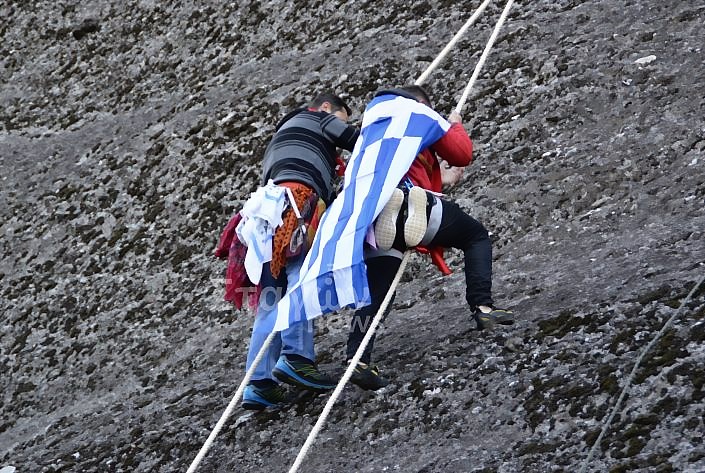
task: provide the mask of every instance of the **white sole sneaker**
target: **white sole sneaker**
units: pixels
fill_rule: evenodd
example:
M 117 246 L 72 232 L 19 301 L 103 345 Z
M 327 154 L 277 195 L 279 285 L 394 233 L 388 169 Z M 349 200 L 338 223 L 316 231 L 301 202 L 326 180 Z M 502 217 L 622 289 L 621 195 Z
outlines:
M 398 215 L 402 205 L 404 197 L 403 191 L 397 188 L 394 191 L 390 199 L 382 210 L 380 214 L 377 218 L 374 227 L 374 233 L 377 247 L 382 250 L 388 250 L 392 248 L 396 235 L 396 228 Z
M 404 227 L 404 236 L 407 247 L 415 247 L 421 242 L 425 234 L 427 227 L 427 217 L 426 213 L 427 201 L 427 196 L 425 190 L 419 187 L 413 187 L 409 190 L 408 201 L 408 205 L 407 218 Z

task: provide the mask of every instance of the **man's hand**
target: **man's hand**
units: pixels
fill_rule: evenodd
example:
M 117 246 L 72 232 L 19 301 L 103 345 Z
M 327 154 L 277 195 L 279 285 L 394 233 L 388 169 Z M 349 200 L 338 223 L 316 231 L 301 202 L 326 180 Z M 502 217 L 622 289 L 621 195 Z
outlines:
M 448 117 L 448 121 L 451 123 L 462 123 L 462 117 L 457 111 L 453 110 Z
M 448 188 L 455 186 L 461 179 L 463 175 L 464 171 L 464 167 L 455 167 L 451 166 L 443 160 L 439 159 L 440 168 L 441 172 L 441 178 L 443 187 Z

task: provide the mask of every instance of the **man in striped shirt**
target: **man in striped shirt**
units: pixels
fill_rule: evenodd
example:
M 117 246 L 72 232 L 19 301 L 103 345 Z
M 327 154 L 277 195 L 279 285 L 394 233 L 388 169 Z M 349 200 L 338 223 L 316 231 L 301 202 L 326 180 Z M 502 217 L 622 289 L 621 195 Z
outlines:
M 263 161 L 262 186 L 271 181 L 278 186 L 285 187 L 292 205 L 296 205 L 303 220 L 309 224 L 317 219 L 324 205 L 329 205 L 335 197 L 334 183 L 336 174 L 342 175 L 344 166 L 338 155 L 338 147 L 352 152 L 359 134 L 358 129 L 346 123 L 352 112 L 341 98 L 333 94 L 325 93 L 316 97 L 307 108 L 298 109 L 286 115 L 277 126 L 275 133 L 265 152 Z M 317 370 L 313 340 L 313 322 L 296 322 L 275 336 L 256 369 L 243 395 L 243 407 L 257 410 L 286 402 L 288 397 L 277 381 L 280 381 L 313 391 L 325 391 L 335 387 L 336 381 Z M 289 207 L 282 216 L 283 222 L 274 235 L 272 260 L 263 264 L 260 282 L 261 294 L 255 318 L 247 361 L 248 370 L 272 328 L 262 326 L 266 314 L 275 308 L 278 301 L 298 278 L 298 273 L 306 252 L 306 244 L 292 244 L 292 237 L 299 229 L 301 221 Z M 299 252 L 292 256 L 292 249 Z

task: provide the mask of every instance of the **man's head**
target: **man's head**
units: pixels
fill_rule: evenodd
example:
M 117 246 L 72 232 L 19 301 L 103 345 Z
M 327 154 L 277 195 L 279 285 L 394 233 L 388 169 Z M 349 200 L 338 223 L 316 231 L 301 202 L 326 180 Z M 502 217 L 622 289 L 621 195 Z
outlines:
M 427 106 L 432 107 L 431 101 L 427 92 L 424 88 L 419 85 L 411 85 L 409 86 L 404 86 L 399 89 L 412 95 L 420 102 Z
M 319 111 L 323 111 L 335 115 L 346 123 L 352 114 L 352 110 L 349 107 L 339 96 L 329 93 L 322 93 L 315 98 L 310 104 L 310 107 Z

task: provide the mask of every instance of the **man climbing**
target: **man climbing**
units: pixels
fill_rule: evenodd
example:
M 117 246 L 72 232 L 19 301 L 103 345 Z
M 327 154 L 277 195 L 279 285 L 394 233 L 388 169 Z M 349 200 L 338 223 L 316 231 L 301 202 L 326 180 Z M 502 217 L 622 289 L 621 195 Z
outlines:
M 241 261 L 247 272 L 248 282 L 259 283 L 259 297 L 246 364 L 249 369 L 273 327 L 267 326 L 266 315 L 276 307 L 277 303 L 298 277 L 300 266 L 306 254 L 319 217 L 335 196 L 333 184 L 337 169 L 342 165 L 337 153 L 337 148 L 352 151 L 360 131 L 346 123 L 352 111 L 339 96 L 326 93 L 316 97 L 308 108 L 296 110 L 286 115 L 276 127 L 276 131 L 264 154 L 261 187 L 248 200 L 240 213 L 242 220 L 237 226 L 237 236 L 247 247 L 247 254 Z M 313 338 L 313 322 L 293 320 L 288 328 L 277 333 L 265 352 L 243 394 L 243 408 L 258 410 L 288 401 L 287 394 L 278 381 L 315 391 L 325 391 L 335 387 L 335 381 L 319 371 L 316 365 Z
M 511 324 L 515 320 L 511 311 L 495 307 L 491 294 L 492 274 L 492 248 L 488 233 L 482 224 L 467 214 L 455 203 L 438 197 L 443 185 L 455 185 L 462 175 L 462 168 L 470 164 L 472 157 L 472 143 L 462 124 L 460 115 L 455 111 L 449 116 L 450 128 L 440 139 L 419 153 L 399 186 L 377 219 L 374 231 L 377 248 L 366 246 L 365 255 L 368 282 L 372 303 L 356 311 L 352 320 L 347 345 L 347 361 L 353 358 L 374 316 L 378 311 L 400 265 L 403 252 L 409 247 L 421 246 L 429 249 L 439 267 L 448 271 L 442 260 L 442 248 L 452 247 L 462 250 L 464 255 L 466 286 L 466 300 L 470 307 L 478 329 L 490 328 L 496 324 Z M 380 376 L 378 369 L 370 364 L 374 340 L 373 336 L 351 378 L 352 382 L 364 389 L 377 390 L 389 382 Z M 430 108 L 431 102 L 425 90 L 419 86 L 408 86 L 398 89 L 382 91 L 375 96 L 394 95 L 417 101 Z M 438 159 L 445 161 L 443 168 Z

